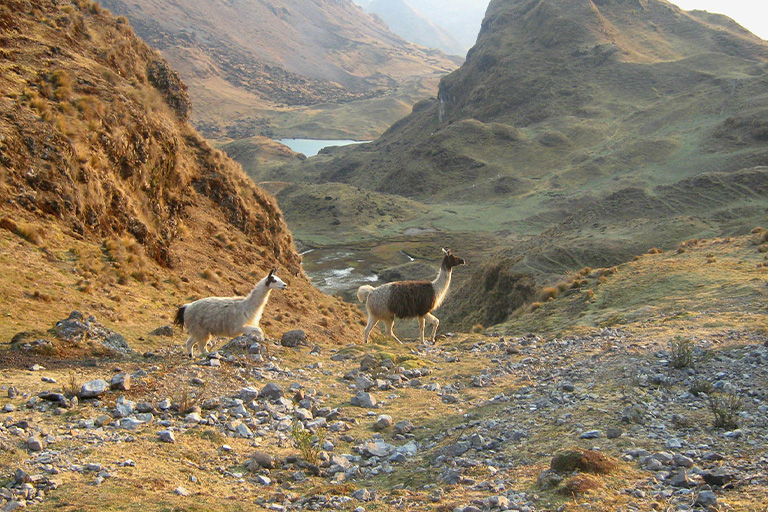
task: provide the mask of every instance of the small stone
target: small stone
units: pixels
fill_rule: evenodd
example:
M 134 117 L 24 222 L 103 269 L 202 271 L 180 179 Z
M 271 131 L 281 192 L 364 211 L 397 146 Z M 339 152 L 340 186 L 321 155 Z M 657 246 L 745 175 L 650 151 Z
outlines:
M 190 496 L 192 493 L 188 490 L 182 486 L 178 486 L 174 491 L 174 494 L 181 496 L 186 497 Z
M 394 429 L 395 433 L 400 434 L 406 434 L 411 432 L 416 428 L 410 420 L 406 419 L 398 422 L 394 425 Z
M 393 421 L 391 416 L 387 415 L 379 415 L 373 427 L 377 431 L 385 430 L 393 425 Z
M 262 468 L 271 469 L 275 468 L 275 458 L 265 452 L 257 451 L 252 454 L 249 460 L 246 464 L 246 467 L 251 471 L 257 471 Z
M 282 335 L 281 340 L 281 344 L 282 346 L 294 348 L 306 344 L 306 334 L 304 330 L 300 329 L 296 329 L 287 332 Z
M 38 364 L 34 364 L 30 367 L 30 371 L 41 371 L 46 369 L 46 368 Z
M 267 383 L 262 389 L 259 393 L 258 398 L 264 398 L 270 400 L 278 400 L 284 396 L 284 392 L 280 386 L 274 383 Z
M 366 408 L 377 408 L 377 402 L 374 396 L 369 393 L 360 391 L 356 394 L 350 401 L 352 405 L 361 407 Z
M 718 502 L 717 503 L 717 498 L 714 492 L 708 490 L 700 491 L 696 499 L 695 504 L 706 507 L 716 507 Z
M 623 434 L 623 430 L 620 428 L 608 428 L 606 431 L 606 437 L 609 439 L 615 439 L 621 437 Z
M 33 452 L 38 452 L 43 450 L 44 446 L 43 442 L 40 438 L 36 436 L 29 437 L 26 442 L 26 445 L 29 450 Z
M 166 325 L 157 328 L 150 332 L 149 331 L 149 335 L 157 336 L 161 336 L 172 337 L 174 334 L 172 325 Z
M 115 390 L 125 391 L 130 390 L 131 386 L 131 376 L 126 373 L 120 373 L 114 376 L 113 376 L 110 382 L 110 389 Z
M 579 437 L 582 439 L 595 439 L 599 438 L 603 435 L 602 434 L 600 430 L 591 430 L 581 434 Z
M 161 441 L 168 443 L 175 443 L 176 441 L 173 431 L 166 429 L 159 432 L 158 435 Z
M 83 384 L 78 397 L 84 399 L 89 398 L 94 398 L 99 396 L 104 393 L 108 390 L 109 386 L 107 382 L 101 379 L 97 379 L 95 380 L 89 381 Z

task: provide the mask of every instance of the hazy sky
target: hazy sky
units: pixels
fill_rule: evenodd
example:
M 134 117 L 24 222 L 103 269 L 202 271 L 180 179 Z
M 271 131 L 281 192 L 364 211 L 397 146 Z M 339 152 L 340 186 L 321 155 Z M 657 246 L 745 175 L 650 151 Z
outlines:
M 741 25 L 749 30 L 756 35 L 764 39 L 768 40 L 768 0 L 671 0 L 673 3 L 686 10 L 698 9 L 727 15 Z

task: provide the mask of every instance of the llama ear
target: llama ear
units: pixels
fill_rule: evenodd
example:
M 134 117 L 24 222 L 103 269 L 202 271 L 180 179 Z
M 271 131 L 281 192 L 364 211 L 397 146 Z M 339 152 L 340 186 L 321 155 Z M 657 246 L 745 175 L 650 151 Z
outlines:
M 278 270 L 277 268 L 273 268 L 270 273 L 271 274 L 276 274 Z
M 446 255 L 447 255 L 451 254 L 451 250 L 450 249 L 442 248 L 443 253 Z

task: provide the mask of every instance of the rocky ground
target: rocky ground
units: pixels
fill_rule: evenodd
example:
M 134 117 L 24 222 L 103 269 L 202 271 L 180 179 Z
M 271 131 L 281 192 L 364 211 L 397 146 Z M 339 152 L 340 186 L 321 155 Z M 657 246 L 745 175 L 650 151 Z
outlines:
M 276 341 L 238 337 L 207 358 L 185 361 L 177 342 L 156 353 L 135 354 L 120 336 L 86 315 L 74 314 L 56 325 L 49 339 L 19 336 L 3 355 L 0 408 L 0 511 L 32 506 L 41 510 L 132 510 L 130 503 L 142 503 L 141 509 L 218 510 L 223 500 L 228 510 L 446 510 L 466 512 L 500 510 L 764 510 L 768 484 L 768 348 L 765 334 L 737 331 L 663 339 L 637 330 L 603 329 L 579 336 L 543 338 L 534 334 L 513 338 L 497 335 L 448 335 L 435 344 L 394 346 L 385 340 L 366 346 L 329 347 L 296 329 Z M 46 356 L 45 346 L 86 341 L 109 344 L 107 356 L 67 361 Z M 161 327 L 149 336 L 173 335 L 170 327 Z

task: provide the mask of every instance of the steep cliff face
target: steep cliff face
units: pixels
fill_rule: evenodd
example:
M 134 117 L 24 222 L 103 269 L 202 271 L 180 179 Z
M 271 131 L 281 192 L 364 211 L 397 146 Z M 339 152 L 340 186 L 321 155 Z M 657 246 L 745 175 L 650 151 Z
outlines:
M 55 252 L 70 243 L 86 244 L 77 253 L 93 248 L 103 253 L 104 267 L 91 269 L 89 278 L 106 283 L 113 277 L 121 284 L 143 286 L 149 278 L 159 287 L 163 278 L 190 284 L 182 286 L 190 295 L 244 293 L 262 271 L 279 266 L 293 283 L 298 301 L 290 305 L 287 296 L 276 299 L 289 309 L 306 306 L 306 302 L 321 299 L 303 274 L 293 240 L 274 198 L 253 184 L 235 163 L 210 146 L 187 122 L 190 105 L 185 86 L 164 59 L 134 35 L 125 18 L 116 18 L 89 1 L 12 0 L 0 6 L 3 35 L 0 40 L 0 187 L 2 227 L 42 249 L 38 255 L 57 265 L 63 261 Z M 15 293 L 23 296 L 23 285 Z

